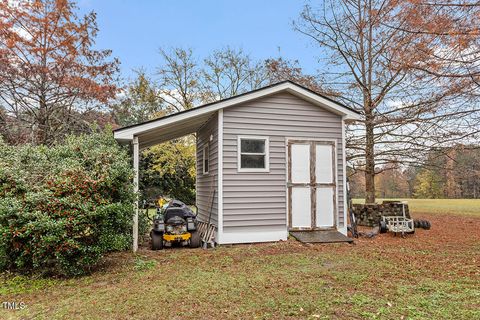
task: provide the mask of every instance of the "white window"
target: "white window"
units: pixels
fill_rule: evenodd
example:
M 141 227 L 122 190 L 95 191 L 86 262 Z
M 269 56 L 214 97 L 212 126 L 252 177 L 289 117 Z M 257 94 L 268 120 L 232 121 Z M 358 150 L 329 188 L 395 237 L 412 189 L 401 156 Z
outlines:
M 203 174 L 208 174 L 209 172 L 209 145 L 208 143 L 204 145 L 203 150 L 202 156 L 203 168 Z
M 246 136 L 239 136 L 238 139 L 238 172 L 269 172 L 269 142 L 268 137 Z

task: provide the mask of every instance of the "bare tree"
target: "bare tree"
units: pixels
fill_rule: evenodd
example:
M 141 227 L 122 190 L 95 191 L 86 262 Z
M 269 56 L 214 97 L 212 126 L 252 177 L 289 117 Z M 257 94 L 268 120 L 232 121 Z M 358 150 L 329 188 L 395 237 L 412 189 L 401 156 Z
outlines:
M 323 86 L 324 80 L 319 76 L 305 74 L 298 60 L 290 60 L 281 57 L 277 58 L 267 59 L 265 62 L 268 74 L 269 82 L 271 83 L 275 83 L 287 80 L 292 81 L 319 93 L 333 96 L 337 95 L 332 91 L 327 89 Z
M 200 72 L 198 64 L 194 56 L 192 49 L 175 48 L 168 50 L 160 49 L 160 54 L 163 60 L 161 65 L 156 72 L 159 78 L 158 85 L 160 89 L 160 97 L 167 106 L 169 107 L 170 111 L 180 111 L 190 109 L 197 105 L 200 101 L 199 90 L 200 85 L 198 79 Z
M 204 65 L 200 73 L 203 97 L 204 102 L 210 102 L 220 100 L 259 88 L 267 83 L 267 74 L 265 64 L 259 61 L 255 61 L 241 49 L 238 50 L 228 47 L 222 50 L 217 50 L 204 60 Z
M 330 64 L 324 75 L 327 85 L 340 96 L 337 98 L 363 112 L 364 121 L 350 127 L 348 135 L 348 158 L 355 169 L 364 171 L 367 202 L 375 202 L 375 175 L 387 168 L 396 168 L 390 164 L 421 162 L 431 150 L 464 138 L 477 130 L 468 126 L 477 106 L 464 102 L 464 85 L 460 82 L 447 80 L 423 70 L 443 70 L 443 66 L 432 58 L 432 53 L 438 51 L 438 37 L 431 33 L 411 32 L 411 26 L 416 23 L 421 24 L 418 20 L 419 11 L 414 9 L 416 1 L 372 0 L 323 0 L 318 9 L 306 5 L 296 29 L 310 38 L 319 45 L 322 52 L 330 57 Z
M 269 83 L 270 78 L 264 61 L 258 61 L 253 59 L 241 49 L 227 48 L 215 51 L 210 55 L 203 59 L 195 56 L 192 49 L 174 48 L 167 51 L 160 48 L 160 53 L 162 57 L 162 63 L 157 72 L 161 99 L 170 108 L 170 112 L 189 109 L 198 105 L 216 101 L 256 89 Z
M 480 84 L 480 1 L 441 0 L 441 1 L 429 0 L 427 1 L 416 1 L 408 8 L 411 16 L 416 16 L 403 27 L 402 31 L 419 36 L 428 37 L 432 42 L 433 51 L 425 47 L 419 47 L 418 50 L 428 57 L 428 63 L 413 65 L 416 70 L 461 89 L 459 93 L 462 104 L 471 106 L 471 110 L 460 114 L 463 121 L 463 127 L 468 129 L 463 131 L 469 135 L 480 133 L 480 114 L 479 110 Z

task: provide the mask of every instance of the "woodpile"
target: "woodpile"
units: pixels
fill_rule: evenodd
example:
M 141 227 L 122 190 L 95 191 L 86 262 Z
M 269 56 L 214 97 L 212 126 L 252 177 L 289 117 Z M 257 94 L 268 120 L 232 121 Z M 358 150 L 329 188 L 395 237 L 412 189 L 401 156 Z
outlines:
M 353 204 L 353 212 L 356 219 L 357 225 L 363 226 L 367 226 L 371 227 L 378 226 L 382 216 L 403 216 L 402 203 L 397 201 L 385 201 L 381 204 Z M 405 204 L 405 214 L 407 218 L 410 218 L 408 204 Z

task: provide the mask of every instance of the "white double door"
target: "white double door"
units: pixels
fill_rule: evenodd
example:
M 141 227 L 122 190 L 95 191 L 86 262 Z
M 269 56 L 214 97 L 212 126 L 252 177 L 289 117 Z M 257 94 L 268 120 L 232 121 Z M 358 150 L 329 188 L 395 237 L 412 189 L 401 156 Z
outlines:
M 288 204 L 289 220 L 289 227 L 292 229 L 311 229 L 332 228 L 335 226 L 336 198 L 336 189 L 335 178 L 336 174 L 335 165 L 335 144 L 330 142 L 308 141 L 289 141 L 288 146 L 288 179 L 287 186 L 289 202 Z

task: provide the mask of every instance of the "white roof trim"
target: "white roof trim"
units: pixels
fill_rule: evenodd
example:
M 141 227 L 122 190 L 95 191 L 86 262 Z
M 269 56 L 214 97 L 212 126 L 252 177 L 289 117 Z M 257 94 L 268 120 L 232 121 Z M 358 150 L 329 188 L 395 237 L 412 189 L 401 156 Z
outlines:
M 180 121 L 190 119 L 202 115 L 215 112 L 221 109 L 246 102 L 283 91 L 286 91 L 305 100 L 320 106 L 332 112 L 343 116 L 345 120 L 361 120 L 361 115 L 339 104 L 291 82 L 285 82 L 274 85 L 222 101 L 194 109 L 188 112 L 178 114 L 134 126 L 116 130 L 114 134 L 115 139 L 124 141 L 133 140 L 133 136 Z

